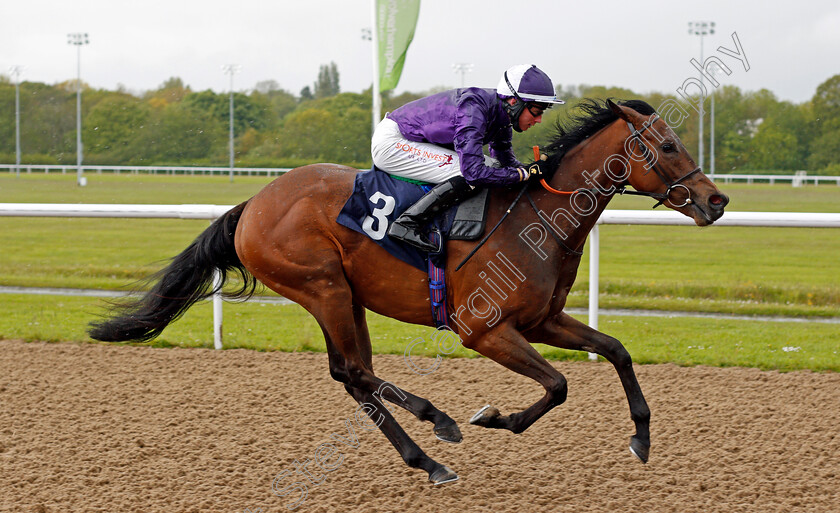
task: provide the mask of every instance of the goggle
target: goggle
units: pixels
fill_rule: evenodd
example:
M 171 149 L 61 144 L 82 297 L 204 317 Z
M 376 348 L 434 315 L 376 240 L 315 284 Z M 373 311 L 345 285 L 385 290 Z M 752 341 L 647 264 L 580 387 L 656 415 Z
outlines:
M 526 107 L 530 114 L 535 118 L 542 116 L 549 106 L 545 106 L 542 104 L 526 103 Z

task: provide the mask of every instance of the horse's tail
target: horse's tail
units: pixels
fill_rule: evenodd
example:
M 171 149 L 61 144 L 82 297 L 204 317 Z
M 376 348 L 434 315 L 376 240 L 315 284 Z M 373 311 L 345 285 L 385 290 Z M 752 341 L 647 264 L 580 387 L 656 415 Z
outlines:
M 99 322 L 90 323 L 89 333 L 92 338 L 103 341 L 114 342 L 131 340 L 148 341 L 158 336 L 167 325 L 180 317 L 195 303 L 212 295 L 224 284 L 229 272 L 238 273 L 242 280 L 242 286 L 234 292 L 226 293 L 226 297 L 249 297 L 256 290 L 256 280 L 243 266 L 236 253 L 234 245 L 234 234 L 246 201 L 227 212 L 202 233 L 182 252 L 174 258 L 168 266 L 146 280 L 156 284 L 138 298 L 114 306 L 115 317 Z M 212 287 L 214 270 L 219 270 L 221 278 L 218 287 Z

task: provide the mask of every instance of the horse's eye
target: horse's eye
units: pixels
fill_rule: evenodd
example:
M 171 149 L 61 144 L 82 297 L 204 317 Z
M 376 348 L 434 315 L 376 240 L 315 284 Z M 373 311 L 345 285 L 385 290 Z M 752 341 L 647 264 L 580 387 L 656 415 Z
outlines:
M 667 153 L 675 152 L 676 150 L 675 146 L 671 143 L 664 143 L 661 147 L 662 150 Z

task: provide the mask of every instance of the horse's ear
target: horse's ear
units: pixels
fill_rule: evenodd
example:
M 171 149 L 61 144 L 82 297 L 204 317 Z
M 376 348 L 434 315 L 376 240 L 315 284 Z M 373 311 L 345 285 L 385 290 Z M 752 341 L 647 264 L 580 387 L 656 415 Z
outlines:
M 612 111 L 620 118 L 626 121 L 630 121 L 628 116 L 626 112 L 619 106 L 610 99 L 608 99 L 607 104 Z

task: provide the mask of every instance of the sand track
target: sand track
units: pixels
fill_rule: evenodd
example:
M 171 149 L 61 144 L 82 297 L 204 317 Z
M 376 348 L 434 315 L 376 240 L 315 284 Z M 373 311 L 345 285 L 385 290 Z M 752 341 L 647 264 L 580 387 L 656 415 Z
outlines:
M 429 455 L 460 473 L 459 483 L 431 488 L 423 472 L 407 468 L 381 434 L 356 428 L 357 449 L 336 442 L 344 458 L 319 486 L 309 484 L 307 499 L 295 512 L 475 511 L 578 512 L 840 512 L 840 375 L 805 372 L 779 373 L 740 368 L 682 368 L 671 365 L 638 366 L 636 371 L 653 413 L 651 461 L 642 466 L 626 448 L 632 431 L 627 404 L 615 371 L 606 363 L 554 363 L 569 380 L 569 399 L 520 436 L 471 426 L 465 420 L 487 402 L 508 413 L 525 407 L 542 395 L 539 386 L 484 359 L 445 360 L 435 373 L 423 377 L 409 371 L 401 357 L 379 356 L 373 361 L 378 375 L 413 393 L 426 397 L 459 422 L 465 438 L 459 446 L 435 441 L 431 426 L 400 410 L 396 419 Z M 296 491 L 282 498 L 272 494 L 272 481 L 296 461 L 312 459 L 318 446 L 334 434 L 348 436 L 345 420 L 352 417 L 356 404 L 329 376 L 326 355 L 127 347 L 87 344 L 53 344 L 0 341 L 0 512 L 281 512 L 299 496 Z

